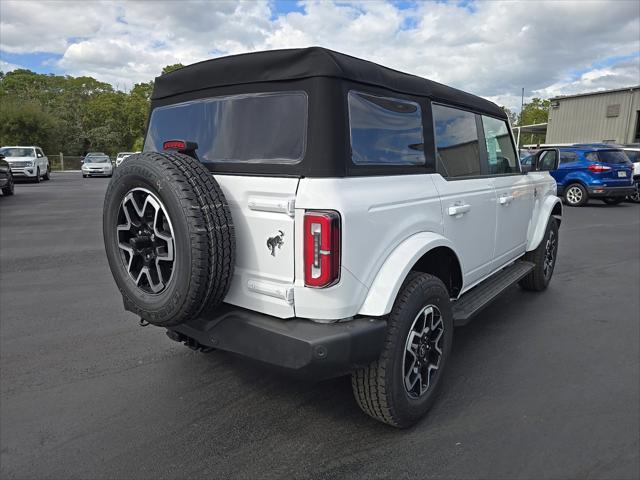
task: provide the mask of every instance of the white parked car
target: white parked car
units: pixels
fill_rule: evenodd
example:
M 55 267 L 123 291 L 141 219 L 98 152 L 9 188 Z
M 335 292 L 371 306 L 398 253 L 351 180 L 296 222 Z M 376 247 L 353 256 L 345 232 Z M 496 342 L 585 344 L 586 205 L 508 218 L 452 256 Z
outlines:
M 103 234 L 109 265 L 127 309 L 149 323 L 166 328 L 168 336 L 193 348 L 227 350 L 315 379 L 350 374 L 357 403 L 368 415 L 396 427 L 407 427 L 423 416 L 434 402 L 451 355 L 454 327 L 464 323 L 516 282 L 526 290 L 541 291 L 550 283 L 556 262 L 562 206 L 549 170 L 557 168 L 558 152 L 534 163 L 531 172 L 522 172 L 507 116 L 497 104 L 455 89 L 320 47 L 255 53 L 202 62 L 156 78 L 152 100 L 152 110 L 143 153 L 127 160 L 116 170 L 104 198 Z
M 634 182 L 636 189 L 636 193 L 626 198 L 635 203 L 640 203 L 640 145 L 635 145 L 628 145 L 620 147 L 624 150 L 630 161 L 633 163 L 633 176 Z
M 112 177 L 114 168 L 110 158 L 106 155 L 92 154 L 86 156 L 83 160 L 81 171 L 84 178 L 94 176 L 103 176 Z
M 51 171 L 48 158 L 39 146 L 7 146 L 0 148 L 0 154 L 4 155 L 6 161 L 10 164 L 13 177 L 16 179 L 24 178 L 29 179 L 37 183 L 43 180 L 49 180 Z
M 116 157 L 115 164 L 116 167 L 120 166 L 120 165 L 124 159 L 136 153 L 137 152 L 119 152 Z

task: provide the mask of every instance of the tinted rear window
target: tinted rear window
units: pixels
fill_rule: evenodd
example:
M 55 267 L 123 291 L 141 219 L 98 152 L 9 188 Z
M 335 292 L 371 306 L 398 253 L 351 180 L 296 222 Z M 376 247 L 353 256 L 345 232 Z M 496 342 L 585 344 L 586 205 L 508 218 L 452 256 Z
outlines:
M 604 163 L 617 164 L 625 163 L 629 163 L 629 159 L 625 153 L 621 150 L 602 150 L 597 152 L 600 161 Z
M 270 163 L 296 163 L 303 159 L 306 141 L 308 110 L 306 92 L 277 92 L 252 94 L 204 99 L 154 108 L 152 113 L 144 147 L 144 151 L 162 151 L 164 142 L 170 140 L 184 140 L 198 143 L 197 156 L 204 163 L 223 162 Z
M 631 162 L 639 162 L 640 160 L 640 151 L 624 150 L 625 153 Z

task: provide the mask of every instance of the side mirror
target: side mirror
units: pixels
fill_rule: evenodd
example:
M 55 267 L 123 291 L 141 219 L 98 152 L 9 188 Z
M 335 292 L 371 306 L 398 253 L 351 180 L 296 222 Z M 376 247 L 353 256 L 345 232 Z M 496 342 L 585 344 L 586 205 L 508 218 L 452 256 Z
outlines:
M 41 158 L 44 156 L 42 154 L 38 153 L 37 154 L 37 158 Z
M 4 155 L 0 153 L 0 160 L 4 160 L 6 158 L 5 155 Z

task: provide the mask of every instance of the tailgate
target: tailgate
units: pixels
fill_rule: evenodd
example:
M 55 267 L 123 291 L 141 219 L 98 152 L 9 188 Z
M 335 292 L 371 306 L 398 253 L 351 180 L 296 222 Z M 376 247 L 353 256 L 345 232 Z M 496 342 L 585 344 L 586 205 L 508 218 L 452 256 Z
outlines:
M 222 175 L 215 175 L 229 203 L 235 229 L 236 245 L 236 261 L 234 275 L 229 292 L 224 301 L 240 307 L 251 309 L 282 318 L 295 317 L 293 301 L 294 265 L 295 253 L 294 236 L 294 202 L 299 180 L 298 178 Z
M 628 186 L 633 183 L 632 179 L 633 175 L 633 171 L 632 164 L 621 163 L 615 164 L 604 164 L 612 169 L 604 173 L 601 177 L 603 182 L 608 186 L 616 187 L 617 186 Z

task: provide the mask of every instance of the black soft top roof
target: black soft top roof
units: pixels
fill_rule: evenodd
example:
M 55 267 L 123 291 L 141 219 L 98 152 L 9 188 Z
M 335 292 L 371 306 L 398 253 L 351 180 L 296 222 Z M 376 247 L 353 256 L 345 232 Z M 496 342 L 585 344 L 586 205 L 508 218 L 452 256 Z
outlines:
M 152 99 L 156 100 L 184 93 L 225 86 L 301 79 L 315 77 L 325 77 L 338 78 L 375 86 L 410 95 L 424 96 L 435 100 L 453 104 L 506 119 L 504 111 L 494 103 L 479 97 L 427 79 L 395 70 L 364 60 L 320 47 L 311 47 L 302 49 L 284 49 L 229 56 L 203 61 L 160 76 L 156 78 Z

